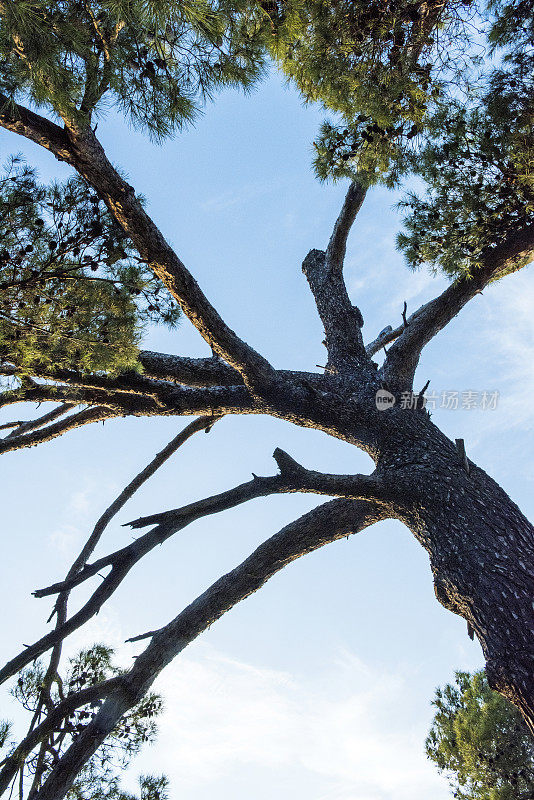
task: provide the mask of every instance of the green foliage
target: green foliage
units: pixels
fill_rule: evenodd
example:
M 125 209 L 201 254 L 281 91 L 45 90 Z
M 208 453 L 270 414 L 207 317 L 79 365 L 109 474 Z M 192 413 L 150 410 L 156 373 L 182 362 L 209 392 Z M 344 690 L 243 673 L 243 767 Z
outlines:
M 398 242 L 411 266 L 416 267 L 424 262 L 452 276 L 473 274 L 484 256 L 512 233 L 534 223 L 534 50 L 523 49 L 506 55 L 500 68 L 493 70 L 482 91 L 466 102 L 454 101 L 439 109 L 429 120 L 427 143 L 411 161 L 412 171 L 426 182 L 427 192 L 422 198 L 412 193 L 400 205 L 411 212 L 405 221 L 405 232 L 399 235 Z M 508 272 L 524 267 L 524 261 L 517 261 L 508 268 Z M 498 40 L 507 39 L 502 32 Z
M 437 711 L 426 744 L 427 755 L 437 766 L 440 771 L 447 773 L 454 797 L 463 800 L 526 800 L 534 795 L 534 747 L 531 736 L 515 706 L 489 687 L 483 670 L 472 674 L 457 671 L 455 684 L 438 688 L 433 704 Z
M 136 800 L 135 796 L 124 792 L 120 787 L 120 773 L 140 750 L 145 743 L 153 742 L 157 733 L 156 719 L 162 708 L 161 698 L 153 693 L 149 693 L 123 717 L 117 726 L 79 773 L 73 786 L 67 796 L 71 800 Z M 112 664 L 113 650 L 101 644 L 97 644 L 70 659 L 66 675 L 62 678 L 55 676 L 52 687 L 46 694 L 48 710 L 73 693 L 117 675 L 122 671 Z M 25 770 L 30 778 L 38 770 L 41 782 L 45 780 L 58 758 L 83 731 L 92 720 L 100 703 L 94 702 L 78 708 L 67 718 L 62 720 L 36 751 L 27 758 Z M 42 707 L 45 684 L 45 671 L 38 661 L 34 666 L 21 671 L 12 693 L 26 710 L 34 714 Z M 139 781 L 140 785 L 139 800 L 167 800 L 167 781 L 166 777 L 142 776 Z
M 165 136 L 192 119 L 205 99 L 224 86 L 250 86 L 261 72 L 265 23 L 256 4 L 241 0 L 112 0 L 6 0 L 2 5 L 0 28 L 0 89 L 11 98 L 28 97 L 37 105 L 50 105 L 58 116 L 73 123 L 86 124 L 94 108 L 103 110 L 106 97 L 125 112 L 131 121 L 157 137 Z
M 287 75 L 295 81 L 307 101 L 319 101 L 342 121 L 326 122 L 316 143 L 315 167 L 320 179 L 358 176 L 360 181 L 393 185 L 406 169 L 405 156 L 425 127 L 429 107 L 441 96 L 445 77 L 458 68 L 465 46 L 464 25 L 474 14 L 472 0 L 452 0 L 448 2 L 413 2 L 409 0 L 335 0 L 313 0 L 297 5 L 298 24 L 294 23 L 289 37 L 284 34 L 278 37 L 273 49 Z
M 0 184 L 0 357 L 25 372 L 66 368 L 89 372 L 104 371 L 112 373 L 137 367 L 137 343 L 147 322 L 162 322 L 171 326 L 177 323 L 179 308 L 150 270 L 137 258 L 128 240 L 98 198 L 78 178 L 47 187 L 39 184 L 32 170 L 15 158 L 10 164 Z

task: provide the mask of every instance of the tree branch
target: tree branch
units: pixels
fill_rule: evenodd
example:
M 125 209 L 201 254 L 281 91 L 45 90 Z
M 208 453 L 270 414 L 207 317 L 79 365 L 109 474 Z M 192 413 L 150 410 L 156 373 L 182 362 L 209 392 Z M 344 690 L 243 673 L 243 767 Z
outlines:
M 367 190 L 362 184 L 353 181 L 350 185 L 345 198 L 343 206 L 334 226 L 333 232 L 328 245 L 325 256 L 325 260 L 330 270 L 333 271 L 341 272 L 343 268 L 346 251 L 346 245 L 349 234 L 356 217 L 361 208 L 365 198 Z
M 365 190 L 358 183 L 351 183 L 342 208 L 326 251 L 310 250 L 303 263 L 302 269 L 307 279 L 315 300 L 318 312 L 325 330 L 325 343 L 328 353 L 327 368 L 331 371 L 338 371 L 360 365 L 368 361 L 363 342 L 361 331 L 363 320 L 359 309 L 350 302 L 342 272 L 348 234 L 365 197 Z
M 33 749 L 67 717 L 77 708 L 102 699 L 111 693 L 113 689 L 120 685 L 122 677 L 117 676 L 85 688 L 68 696 L 51 711 L 42 723 L 29 732 L 12 753 L 4 759 L 0 773 L 0 794 L 4 793 L 9 787 L 10 782 Z
M 156 401 L 153 397 L 144 397 L 118 391 L 114 393 L 91 388 L 77 388 L 71 389 L 44 384 L 33 386 L 26 390 L 15 390 L 16 396 L 8 398 L 8 403 L 32 401 L 39 402 L 61 400 L 78 404 L 96 404 L 92 407 L 28 434 L 0 439 L 0 454 L 48 441 L 82 425 L 119 416 L 179 416 L 198 415 L 219 416 L 229 413 L 260 413 L 261 409 L 255 406 L 245 386 L 209 387 L 200 389 L 192 387 L 170 386 L 164 388 Z M 112 384 L 113 379 L 102 378 L 102 382 Z
M 17 423 L 17 427 L 9 433 L 6 439 L 9 439 L 29 432 L 38 428 L 40 428 L 60 417 L 63 416 L 75 407 L 75 405 L 71 403 L 62 403 L 60 406 L 34 420 L 24 421 Z
M 124 681 L 106 700 L 94 719 L 76 739 L 57 764 L 36 796 L 36 800 L 61 800 L 69 789 L 79 770 L 94 753 L 123 715 L 142 698 L 164 667 L 202 632 L 240 601 L 254 592 L 279 570 L 296 559 L 332 541 L 356 532 L 388 516 L 386 511 L 372 502 L 336 500 L 323 505 L 291 523 L 264 543 L 239 566 L 217 581 L 171 622 L 155 634 L 147 648 L 136 659 L 134 666 L 124 677 Z
M 475 270 L 471 278 L 460 278 L 448 287 L 444 292 L 422 307 L 409 317 L 408 324 L 389 350 L 382 370 L 384 379 L 393 383 L 397 382 L 406 387 L 411 388 L 421 352 L 425 345 L 459 313 L 466 303 L 478 294 L 490 283 L 510 271 L 531 261 L 534 256 L 534 225 L 530 225 L 514 233 L 498 246 L 485 252 L 482 266 Z
M 153 529 L 130 544 L 70 574 L 65 580 L 34 592 L 34 596 L 40 598 L 69 591 L 110 566 L 111 570 L 83 607 L 62 625 L 57 627 L 32 645 L 27 647 L 0 670 L 0 683 L 6 680 L 44 652 L 54 646 L 96 614 L 137 562 L 153 549 L 198 519 L 236 506 L 252 499 L 276 493 L 306 492 L 371 500 L 382 506 L 387 515 L 395 514 L 395 504 L 401 504 L 401 498 L 395 494 L 395 490 L 375 475 L 331 475 L 307 470 L 277 447 L 274 457 L 280 469 L 280 474 L 272 477 L 255 477 L 251 480 L 232 489 L 177 509 L 137 519 L 129 524 L 133 529 L 156 525 Z
M 266 388 L 278 382 L 276 372 L 267 360 L 241 339 L 226 324 L 205 296 L 193 277 L 164 238 L 161 232 L 145 211 L 134 190 L 118 173 L 108 159 L 100 143 L 89 126 L 82 130 L 69 123 L 62 129 L 40 116 L 12 102 L 0 94 L 0 125 L 47 148 L 58 158 L 71 164 L 101 197 L 117 221 L 130 237 L 141 257 L 160 279 L 180 305 L 185 314 L 216 353 L 241 374 L 252 390 L 259 391 L 260 387 Z
M 242 384 L 242 376 L 234 369 L 217 357 L 207 358 L 192 358 L 163 354 L 150 351 L 140 351 L 139 359 L 144 369 L 144 373 L 147 377 L 165 381 L 200 387 L 207 386 L 225 386 Z
M 64 129 L 38 114 L 22 106 L 7 96 L 0 94 L 0 125 L 10 131 L 23 136 L 50 151 L 59 160 L 73 164 L 70 143 L 67 135 Z
M 108 408 L 99 406 L 95 406 L 70 416 L 63 420 L 52 424 L 33 432 L 10 438 L 10 437 L 0 440 L 0 454 L 49 441 L 60 436 L 69 431 L 87 424 L 112 418 L 118 415 Z

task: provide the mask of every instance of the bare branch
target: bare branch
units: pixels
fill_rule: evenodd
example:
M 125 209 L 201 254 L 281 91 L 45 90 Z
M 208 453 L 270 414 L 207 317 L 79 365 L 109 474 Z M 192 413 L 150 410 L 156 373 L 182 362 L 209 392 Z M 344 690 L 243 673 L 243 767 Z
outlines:
M 315 300 L 318 312 L 325 330 L 325 343 L 328 353 L 327 370 L 338 371 L 347 367 L 352 368 L 368 361 L 363 342 L 361 331 L 363 324 L 363 318 L 358 308 L 352 305 L 348 295 L 342 272 L 348 234 L 365 196 L 365 191 L 358 183 L 351 183 L 326 252 L 319 250 L 310 250 L 303 263 L 302 269 L 307 279 Z
M 63 420 L 52 424 L 33 432 L 10 438 L 10 437 L 0 440 L 0 454 L 49 441 L 60 436 L 69 431 L 87 424 L 112 418 L 117 415 L 108 408 L 96 406 L 70 416 Z
M 36 796 L 36 800 L 62 800 L 82 765 L 90 758 L 125 713 L 142 698 L 164 667 L 202 632 L 240 601 L 257 590 L 274 574 L 297 558 L 341 537 L 357 532 L 389 515 L 384 509 L 371 502 L 336 500 L 323 505 L 291 523 L 264 543 L 239 566 L 216 582 L 171 622 L 156 633 L 143 653 L 138 656 L 131 670 L 124 676 L 124 681 L 106 700 L 94 719 L 76 739 L 57 764 Z
M 404 330 L 406 326 L 402 325 L 394 329 L 390 326 L 387 326 L 378 336 L 375 340 L 366 345 L 366 351 L 369 357 L 371 357 L 388 344 L 395 340 Z
M 421 352 L 425 345 L 459 313 L 466 303 L 482 291 L 487 285 L 501 276 L 532 260 L 534 256 L 534 225 L 530 225 L 511 235 L 497 247 L 487 250 L 483 259 L 483 265 L 476 270 L 470 278 L 460 278 L 448 287 L 438 296 L 423 306 L 408 318 L 406 327 L 389 350 L 383 369 L 383 376 L 387 381 L 396 382 L 411 388 Z
M 279 467 L 281 476 L 285 479 L 288 485 L 293 487 L 292 491 L 307 492 L 356 500 L 373 500 L 378 502 L 398 504 L 402 502 L 402 497 L 395 487 L 388 484 L 376 474 L 370 475 L 346 475 L 330 474 L 306 469 L 280 448 L 276 448 L 273 455 Z
M 125 547 L 105 556 L 75 572 L 71 570 L 66 580 L 35 591 L 34 596 L 39 598 L 67 592 L 111 566 L 111 570 L 83 607 L 68 620 L 30 646 L 26 648 L 0 670 L 0 684 L 44 652 L 54 646 L 96 614 L 137 562 L 153 549 L 199 518 L 226 510 L 255 498 L 277 493 L 307 492 L 345 497 L 371 499 L 390 511 L 384 512 L 393 515 L 396 503 L 402 503 L 392 486 L 386 485 L 377 476 L 353 475 L 332 475 L 306 470 L 278 447 L 273 454 L 280 469 L 280 474 L 272 477 L 255 477 L 250 481 L 220 494 L 212 496 L 177 509 L 140 518 L 128 524 L 134 528 L 157 526 Z
M 7 439 L 24 434 L 41 427 L 64 415 L 74 408 L 76 406 L 71 403 L 62 403 L 61 405 L 49 412 L 34 420 L 24 421 L 19 422 L 17 427 L 5 438 Z
M 220 417 L 216 416 L 203 416 L 194 420 L 181 430 L 123 490 L 98 520 L 90 536 L 76 560 L 72 566 L 68 577 L 77 573 L 93 552 L 107 526 L 128 501 L 139 489 L 171 456 L 197 432 L 210 429 Z
M 346 245 L 349 233 L 357 215 L 364 201 L 367 190 L 360 183 L 352 182 L 349 187 L 340 213 L 337 219 L 326 251 L 325 258 L 327 264 L 330 270 L 335 271 L 341 271 L 343 267 L 346 250 Z

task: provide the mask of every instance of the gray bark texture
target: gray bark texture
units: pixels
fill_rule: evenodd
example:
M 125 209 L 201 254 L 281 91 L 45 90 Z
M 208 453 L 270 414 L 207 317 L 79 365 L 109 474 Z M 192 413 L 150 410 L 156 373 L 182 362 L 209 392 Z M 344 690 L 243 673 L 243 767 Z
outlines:
M 44 442 L 82 424 L 118 416 L 200 416 L 195 430 L 203 430 L 225 414 L 267 414 L 300 426 L 317 429 L 366 451 L 376 464 L 372 475 L 327 475 L 301 466 L 281 449 L 274 452 L 279 474 L 254 479 L 219 495 L 132 522 L 133 528 L 153 527 L 130 545 L 90 564 L 93 543 L 84 550 L 65 580 L 35 592 L 37 596 L 56 594 L 61 598 L 102 569 L 110 572 L 78 613 L 68 618 L 64 607 L 55 629 L 14 657 L 0 672 L 4 681 L 38 656 L 59 645 L 65 637 L 94 614 L 147 552 L 199 517 L 221 511 L 252 498 L 278 492 L 312 492 L 338 498 L 317 507 L 264 542 L 244 562 L 215 583 L 168 624 L 133 638 L 150 640 L 130 670 L 120 678 L 92 689 L 101 702 L 99 711 L 63 755 L 33 796 L 39 800 L 61 800 L 81 769 L 126 712 L 142 698 L 162 669 L 204 630 L 291 561 L 341 537 L 354 534 L 382 519 L 393 518 L 404 522 L 429 555 L 437 599 L 444 607 L 463 617 L 482 643 L 490 685 L 516 704 L 534 735 L 534 528 L 503 490 L 432 423 L 421 396 L 412 408 L 377 409 L 375 398 L 381 388 L 395 393 L 412 389 L 415 370 L 424 345 L 451 321 L 474 295 L 519 259 L 531 260 L 534 250 L 534 229 L 519 230 L 486 254 L 473 280 L 458 279 L 442 294 L 364 347 L 361 311 L 351 303 L 342 275 L 347 236 L 366 193 L 357 183 L 351 185 L 327 249 L 310 251 L 302 264 L 325 329 L 328 360 L 324 374 L 276 370 L 226 325 L 139 202 L 132 187 L 115 171 L 91 129 L 79 130 L 66 120 L 63 128 L 29 111 L 4 105 L 0 124 L 44 146 L 79 172 L 100 196 L 145 259 L 213 350 L 213 359 L 198 359 L 148 352 L 140 353 L 145 375 L 126 375 L 116 378 L 62 373 L 42 375 L 48 383 L 27 383 L 4 398 L 5 405 L 33 399 L 62 403 L 56 411 L 30 426 L 19 420 L 14 431 L 0 441 L 0 452 Z M 0 789 L 7 789 L 18 768 L 18 759 L 6 759 L 0 771 Z M 155 461 L 117 501 L 117 507 L 158 467 Z M 36 745 L 36 728 L 18 747 L 19 757 Z M 380 369 L 371 359 L 380 347 L 393 342 Z M 54 726 L 43 721 L 42 735 Z M 70 413 L 75 405 L 84 405 L 86 410 Z M 67 712 L 78 702 L 70 697 Z

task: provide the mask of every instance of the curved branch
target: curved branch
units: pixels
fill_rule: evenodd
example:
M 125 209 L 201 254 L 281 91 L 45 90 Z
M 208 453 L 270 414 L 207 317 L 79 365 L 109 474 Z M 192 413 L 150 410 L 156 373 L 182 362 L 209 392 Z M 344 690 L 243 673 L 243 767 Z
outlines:
M 469 301 L 482 291 L 488 284 L 510 271 L 531 261 L 534 256 L 534 225 L 529 225 L 508 237 L 503 243 L 493 249 L 488 249 L 483 257 L 483 265 L 475 271 L 470 278 L 460 278 L 448 287 L 438 296 L 420 308 L 409 317 L 406 327 L 389 350 L 383 368 L 383 376 L 386 381 L 399 382 L 411 389 L 414 376 L 422 350 L 427 343 L 453 319 Z
M 133 667 L 124 677 L 124 682 L 106 700 L 93 720 L 77 738 L 59 761 L 36 796 L 36 800 L 61 800 L 72 784 L 80 768 L 87 762 L 124 714 L 144 696 L 157 676 L 170 661 L 213 623 L 240 601 L 259 589 L 270 577 L 297 558 L 341 537 L 361 531 L 366 527 L 389 516 L 385 509 L 371 502 L 342 500 L 334 500 L 319 507 L 291 523 L 261 545 L 239 566 L 218 580 L 170 623 L 155 633 L 149 645 L 137 658 Z
M 10 437 L 0 440 L 0 454 L 49 441 L 60 436 L 69 431 L 87 424 L 104 420 L 109 419 L 118 415 L 107 407 L 96 406 L 72 415 L 61 421 L 49 425 L 41 429 L 25 434 L 18 436 Z
M 372 500 L 383 508 L 383 513 L 391 516 L 400 500 L 395 494 L 394 489 L 375 476 L 355 475 L 330 475 L 307 470 L 277 447 L 274 456 L 281 474 L 270 477 L 258 477 L 227 491 L 170 511 L 140 518 L 128 524 L 134 528 L 157 526 L 130 544 L 85 566 L 62 581 L 34 592 L 34 596 L 40 598 L 69 591 L 109 567 L 110 571 L 83 607 L 69 619 L 20 653 L 0 670 L 0 683 L 6 680 L 44 652 L 54 646 L 96 614 L 137 562 L 153 549 L 199 518 L 229 509 L 252 499 L 276 493 L 306 492 Z

